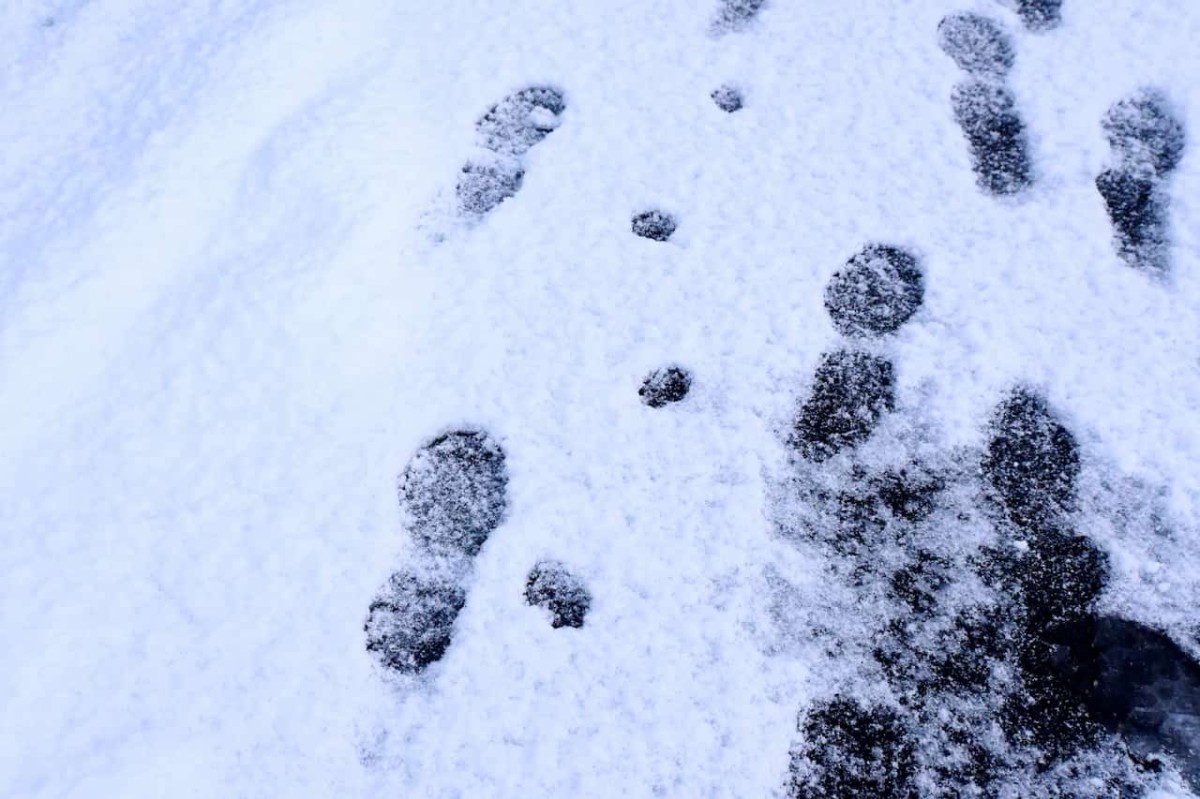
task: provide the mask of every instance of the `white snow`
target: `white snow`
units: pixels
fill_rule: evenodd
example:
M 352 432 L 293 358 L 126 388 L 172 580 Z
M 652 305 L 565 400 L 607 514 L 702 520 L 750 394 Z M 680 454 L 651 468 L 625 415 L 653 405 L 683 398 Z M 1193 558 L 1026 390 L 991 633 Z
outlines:
M 768 797 L 782 785 L 798 714 L 828 667 L 802 629 L 783 641 L 771 621 L 770 574 L 814 590 L 821 567 L 773 533 L 766 493 L 784 458 L 781 436 L 822 352 L 838 341 L 821 304 L 825 280 L 866 242 L 893 242 L 920 253 L 928 282 L 925 305 L 889 346 L 899 381 L 900 424 L 924 423 L 931 446 L 979 446 L 992 406 L 1018 380 L 1040 386 L 1084 445 L 1094 489 L 1096 507 L 1153 502 L 1175 538 L 1158 542 L 1141 526 L 1106 523 L 1094 534 L 1115 557 L 1110 603 L 1149 621 L 1195 626 L 1200 553 L 1200 134 L 1200 5 L 1169 0 L 1066 0 L 1062 28 L 1035 35 L 993 0 L 770 3 L 744 31 L 712 36 L 715 2 L 508 2 L 11 0 L 0 16 L 0 492 L 0 795 L 16 797 L 637 796 Z M 488 428 L 509 454 L 511 513 L 480 553 L 450 653 L 418 680 L 383 680 L 363 648 L 365 606 L 393 568 L 413 556 L 396 501 L 396 478 L 417 447 L 436 432 L 465 422 Z M 1146 83 L 1164 88 L 1194 136 L 1169 185 L 1174 242 L 1170 279 L 1153 280 L 1120 262 L 1094 178 L 1110 158 L 1098 121 L 1111 102 Z M 936 45 L 936 24 L 948 12 L 971 9 L 997 17 L 1014 35 L 1018 60 L 1009 80 L 1031 132 L 1038 182 L 1026 197 L 1001 202 L 978 192 L 948 95 L 961 74 Z M 558 129 L 526 154 L 524 188 L 474 227 L 446 216 L 458 169 L 476 150 L 473 121 L 504 94 L 536 82 L 562 87 L 568 101 Z M 585 628 L 554 630 L 521 599 L 527 570 L 543 556 L 563 561 L 587 581 L 595 601 Z M 694 371 L 693 394 L 677 408 L 650 410 L 635 395 L 646 371 L 676 361 Z M 667 244 L 631 236 L 629 216 L 652 206 L 672 212 L 680 227 Z M 747 107 L 726 115 L 709 98 L 725 82 L 743 88 Z

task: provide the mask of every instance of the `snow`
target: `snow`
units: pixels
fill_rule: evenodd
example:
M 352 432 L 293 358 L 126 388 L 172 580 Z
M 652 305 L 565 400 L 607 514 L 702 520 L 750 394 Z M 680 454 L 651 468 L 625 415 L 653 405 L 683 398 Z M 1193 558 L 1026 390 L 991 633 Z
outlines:
M 17 0 L 1 9 L 0 222 L 0 651 L 0 793 L 7 796 L 770 796 L 783 786 L 799 711 L 823 690 L 831 668 L 809 630 L 779 630 L 774 574 L 808 595 L 826 579 L 819 558 L 776 535 L 769 494 L 785 467 L 784 436 L 821 356 L 840 341 L 822 305 L 826 280 L 868 242 L 892 243 L 918 254 L 925 274 L 925 305 L 883 348 L 896 365 L 898 414 L 884 426 L 936 449 L 982 446 L 991 409 L 1017 381 L 1039 386 L 1081 442 L 1096 538 L 1115 559 L 1108 604 L 1177 631 L 1192 626 L 1200 584 L 1200 354 L 1200 161 L 1190 147 L 1171 179 L 1172 270 L 1159 281 L 1122 263 L 1094 180 L 1112 157 L 1099 122 L 1110 104 L 1147 84 L 1164 89 L 1190 132 L 1200 131 L 1200 83 L 1193 57 L 1200 7 L 1168 0 L 1065 1 L 1061 28 L 1031 34 L 1011 9 L 990 0 L 900 2 L 869 10 L 837 0 L 769 4 L 737 31 L 713 33 L 718 3 L 439 2 Z M 510 514 L 477 557 L 450 653 L 418 679 L 384 678 L 363 649 L 366 605 L 391 572 L 416 556 L 397 507 L 396 480 L 415 451 L 434 434 L 466 424 L 488 429 L 508 453 Z M 1000 199 L 979 193 L 949 99 L 962 74 L 936 44 L 939 20 L 957 10 L 994 16 L 1012 34 L 1017 60 L 1007 79 L 1029 131 L 1037 182 L 1024 196 Z M 523 188 L 476 224 L 448 211 L 459 167 L 479 152 L 473 122 L 508 92 L 543 82 L 563 88 L 568 104 L 555 130 L 523 156 Z M 529 569 L 543 558 L 566 563 L 594 598 L 583 629 L 555 629 L 521 597 Z M 678 362 L 694 375 L 686 401 L 656 410 L 639 403 L 636 391 L 650 370 Z M 672 213 L 679 227 L 667 243 L 632 236 L 630 216 L 651 207 Z M 726 115 L 709 96 L 727 82 L 743 89 L 746 107 Z M 1174 537 L 1152 537 L 1147 502 Z

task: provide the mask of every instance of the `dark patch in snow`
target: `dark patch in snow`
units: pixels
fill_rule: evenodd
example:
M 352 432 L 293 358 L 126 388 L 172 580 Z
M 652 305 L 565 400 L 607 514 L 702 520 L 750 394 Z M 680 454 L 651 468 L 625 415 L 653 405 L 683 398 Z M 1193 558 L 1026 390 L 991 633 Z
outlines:
M 539 86 L 523 89 L 508 96 L 490 108 L 475 124 L 484 147 L 505 155 L 520 156 L 542 140 L 559 125 L 561 115 L 567 107 L 562 92 L 552 87 Z
M 583 582 L 569 571 L 563 564 L 551 561 L 542 561 L 535 566 L 528 576 L 525 591 L 525 599 L 528 604 L 548 610 L 552 615 L 551 625 L 556 629 L 565 626 L 581 628 L 591 604 L 591 596 Z
M 789 796 L 796 799 L 914 799 L 918 795 L 915 783 L 915 748 L 910 731 L 897 711 L 883 706 L 864 706 L 854 699 L 839 696 L 811 708 L 799 724 L 804 741 L 792 755 Z
M 1017 10 L 1018 14 L 1027 28 L 1032 31 L 1039 32 L 1048 30 L 1058 26 L 1061 21 L 1061 9 L 1063 0 L 1017 0 Z
M 669 214 L 656 209 L 636 214 L 631 221 L 631 230 L 637 236 L 661 242 L 667 241 L 675 231 L 677 227 L 675 219 Z
M 393 574 L 386 585 L 371 603 L 364 629 L 367 635 L 366 649 L 386 668 L 406 674 L 417 674 L 443 657 L 451 642 L 454 622 L 466 601 L 466 591 L 451 582 L 404 571 Z
M 1162 182 L 1182 160 L 1185 143 L 1184 128 L 1165 96 L 1156 89 L 1145 89 L 1114 104 L 1106 113 L 1101 123 L 1118 165 L 1101 173 L 1096 180 L 1097 189 L 1104 201 L 1114 232 L 1118 254 L 1131 266 L 1160 273 L 1168 268 L 1168 243 L 1167 197 Z
M 456 192 L 460 211 L 465 214 L 479 217 L 489 213 L 505 200 L 514 196 L 520 189 L 523 183 L 524 171 L 517 163 L 504 160 L 498 160 L 491 163 L 473 162 L 467 164 L 462 168 L 456 188 Z
M 404 471 L 400 482 L 399 493 L 401 504 L 410 519 L 412 532 L 419 544 L 439 555 L 476 555 L 490 534 L 502 522 L 507 506 L 507 472 L 503 450 L 485 432 L 474 430 L 459 430 L 440 436 L 418 451 Z
M 824 461 L 844 449 L 861 443 L 869 437 L 884 414 L 894 410 L 895 379 L 894 368 L 889 361 L 871 354 L 849 350 L 840 350 L 823 356 L 816 370 L 811 394 L 800 409 L 795 425 L 793 443 L 804 458 L 817 462 Z
M 1024 389 L 1019 389 L 998 406 L 992 421 L 992 435 L 982 466 L 984 474 L 997 493 L 1008 515 L 1016 524 L 1037 530 L 1058 528 L 1064 514 L 1075 506 L 1075 483 L 1080 467 L 1078 447 L 1073 435 L 1058 421 L 1042 398 Z
M 938 26 L 938 45 L 962 69 L 973 76 L 1003 78 L 1015 63 L 1015 50 L 1008 34 L 995 20 L 972 12 L 962 12 L 945 16 Z
M 978 186 L 985 192 L 995 195 L 1010 195 L 1018 193 L 1032 184 L 1033 178 L 1024 124 L 1017 111 L 1012 93 L 1006 87 L 987 81 L 973 80 L 962 83 L 955 87 L 952 96 L 953 113 L 968 142 Z
M 833 275 L 826 287 L 824 304 L 836 329 L 845 336 L 874 337 L 894 332 L 918 310 L 924 298 L 924 279 L 915 257 L 901 248 L 884 245 L 870 245 L 852 257 L 844 268 Z
M 728 113 L 733 113 L 743 108 L 744 103 L 744 99 L 741 91 L 734 87 L 726 85 L 723 85 L 712 92 L 711 97 L 718 108 Z

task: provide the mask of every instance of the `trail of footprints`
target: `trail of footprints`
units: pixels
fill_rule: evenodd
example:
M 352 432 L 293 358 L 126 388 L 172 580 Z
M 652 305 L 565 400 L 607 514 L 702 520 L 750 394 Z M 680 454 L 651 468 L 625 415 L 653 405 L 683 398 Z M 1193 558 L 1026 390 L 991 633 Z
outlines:
M 1095 610 L 1108 581 L 1108 556 L 1073 526 L 1080 461 L 1078 442 L 1040 394 L 1020 386 L 995 407 L 986 450 L 974 457 L 899 447 L 907 454 L 887 466 L 860 455 L 897 407 L 895 365 L 886 355 L 888 339 L 921 311 L 926 282 L 918 255 L 900 247 L 873 242 L 854 254 L 826 285 L 823 303 L 844 344 L 821 357 L 787 440 L 793 459 L 786 500 L 774 512 L 781 535 L 824 552 L 831 573 L 852 586 L 873 629 L 864 645 L 870 658 L 851 683 L 802 711 L 784 792 L 795 799 L 1036 796 L 1095 797 L 1138 796 L 1167 759 L 1194 786 L 1200 786 L 1200 667 L 1165 633 Z M 401 475 L 398 498 L 419 557 L 389 578 L 370 605 L 365 626 L 367 651 L 387 670 L 415 676 L 442 658 L 452 644 L 456 617 L 465 606 L 472 563 L 509 513 L 504 449 L 483 429 L 458 429 L 436 436 L 415 454 Z M 1113 224 L 1117 250 L 1129 265 L 1158 272 L 1167 268 L 1164 182 L 1183 156 L 1184 131 L 1163 93 L 1150 88 L 1113 104 L 1101 123 L 1113 151 L 1113 163 L 1095 182 Z M 1025 128 L 1005 79 L 1016 58 L 1012 39 L 997 21 L 966 11 L 946 17 L 936 30 L 939 47 L 968 75 L 951 96 L 953 112 L 970 150 L 978 187 L 992 195 L 1013 195 L 1031 186 L 1034 176 Z M 494 105 L 476 124 L 487 157 L 464 165 L 456 190 L 461 214 L 479 219 L 521 189 L 523 155 L 557 127 L 567 106 L 562 91 L 540 85 L 519 91 Z M 530 566 L 523 597 L 555 627 L 585 627 L 592 593 L 565 563 L 545 559 Z M 660 410 L 687 398 L 694 376 L 673 363 L 649 373 L 637 393 L 646 407 Z M 1044 31 L 1059 25 L 1061 0 L 1017 0 L 1015 9 L 1029 31 Z M 632 216 L 631 233 L 652 241 L 667 242 L 678 226 L 672 215 L 654 208 Z M 713 26 L 717 33 L 743 29 L 765 4 L 760 0 L 723 0 Z M 717 107 L 732 114 L 745 104 L 740 89 L 724 85 L 710 94 Z

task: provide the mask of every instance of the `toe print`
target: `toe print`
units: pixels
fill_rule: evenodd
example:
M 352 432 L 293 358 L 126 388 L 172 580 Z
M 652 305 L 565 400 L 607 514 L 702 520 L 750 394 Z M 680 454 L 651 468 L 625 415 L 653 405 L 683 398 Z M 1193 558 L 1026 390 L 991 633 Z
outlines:
M 1154 272 L 1162 272 L 1168 268 L 1168 234 L 1167 203 L 1164 181 L 1180 162 L 1184 148 L 1184 130 L 1165 97 L 1159 91 L 1147 89 L 1114 104 L 1102 119 L 1102 126 L 1113 152 L 1115 165 L 1097 176 L 1096 184 L 1114 228 L 1117 252 L 1128 265 Z
M 998 407 L 994 424 L 995 434 L 991 439 L 983 466 L 984 474 L 998 494 L 1007 513 L 1013 522 L 1027 529 L 1056 529 L 1062 517 L 1073 505 L 1075 494 L 1075 482 L 1080 469 L 1078 446 L 1070 432 L 1055 418 L 1041 398 L 1025 390 L 1018 390 Z
M 477 123 L 477 130 L 483 146 L 496 152 L 519 157 L 542 140 L 559 125 L 561 116 L 566 107 L 562 91 L 549 87 L 529 87 L 505 98 L 490 109 Z
M 1157 177 L 1164 177 L 1175 169 L 1182 158 L 1184 147 L 1184 130 L 1166 97 L 1155 89 L 1146 89 L 1134 95 L 1119 101 L 1110 108 L 1102 121 L 1102 127 L 1109 143 L 1122 166 L 1138 170 L 1149 170 Z

